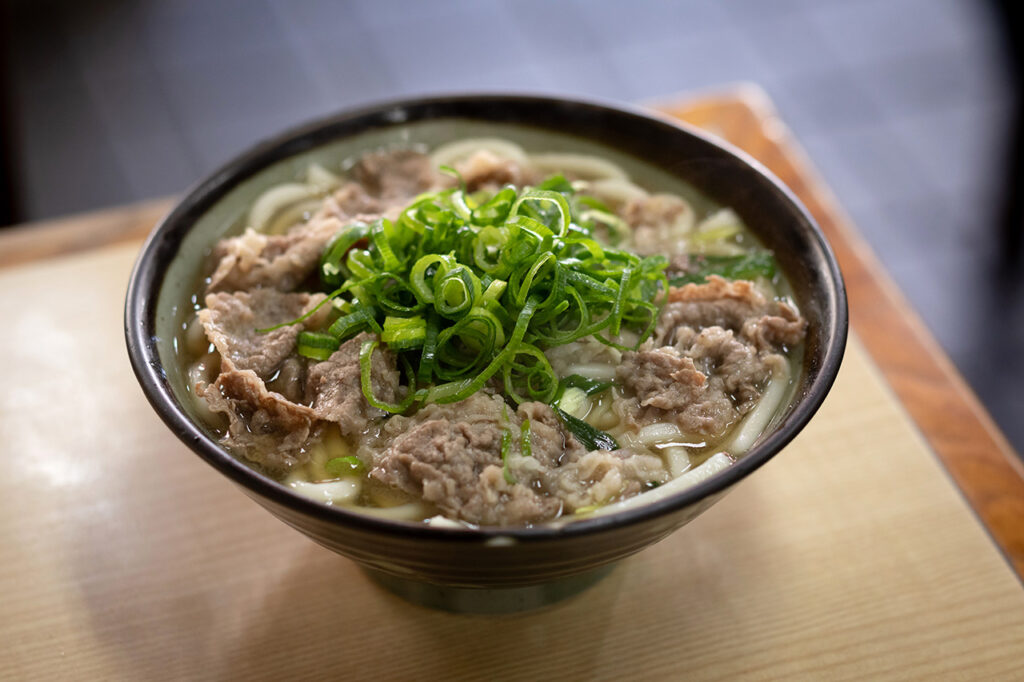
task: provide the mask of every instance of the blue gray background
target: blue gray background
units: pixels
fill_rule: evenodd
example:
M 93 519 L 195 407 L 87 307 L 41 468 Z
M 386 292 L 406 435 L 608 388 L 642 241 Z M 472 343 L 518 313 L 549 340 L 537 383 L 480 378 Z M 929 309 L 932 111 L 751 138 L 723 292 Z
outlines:
M 13 117 L 14 167 L 23 219 L 37 219 L 175 193 L 261 137 L 305 119 L 371 100 L 427 92 L 499 88 L 585 95 L 637 103 L 740 81 L 755 81 L 770 93 L 782 115 L 898 283 L 1018 448 L 1024 451 L 1024 361 L 1024 321 L 1019 270 L 1006 279 L 993 275 L 1000 244 L 996 218 L 1003 187 L 1004 153 L 1016 86 L 999 49 L 1002 35 L 993 4 L 968 0 L 791 0 L 653 1 L 536 0 L 399 2 L 394 0 L 194 0 L 23 2 L 8 5 L 8 105 Z

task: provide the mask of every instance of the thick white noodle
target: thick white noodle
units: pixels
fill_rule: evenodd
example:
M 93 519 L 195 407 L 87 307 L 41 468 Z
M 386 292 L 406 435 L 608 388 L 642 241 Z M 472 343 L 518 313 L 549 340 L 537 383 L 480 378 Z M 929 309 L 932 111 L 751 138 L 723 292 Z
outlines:
M 185 336 L 185 345 L 187 352 L 193 356 L 199 356 L 204 354 L 208 351 L 210 344 L 204 328 L 199 320 L 198 316 L 193 316 L 186 329 Z
M 667 422 L 657 422 L 652 424 L 642 427 L 637 434 L 639 441 L 649 446 L 674 441 L 678 441 L 683 438 L 683 434 L 677 425 Z
M 319 502 L 330 504 L 351 504 L 355 502 L 361 489 L 361 479 L 354 477 L 348 477 L 340 480 L 316 483 L 297 480 L 288 482 L 289 487 L 299 494 Z
M 198 384 L 209 384 L 214 382 L 219 372 L 220 358 L 216 352 L 211 352 L 202 356 L 188 367 L 188 372 L 189 386 L 194 389 Z
M 737 428 L 732 440 L 723 446 L 725 450 L 735 453 L 745 453 L 764 432 L 770 421 L 777 412 L 786 394 L 789 383 L 789 373 L 788 362 L 779 362 L 774 369 L 768 386 L 755 407 L 743 420 Z
M 499 157 L 509 159 L 521 164 L 527 163 L 527 155 L 521 147 L 509 141 L 498 138 L 473 138 L 465 140 L 452 142 L 436 148 L 430 155 L 431 166 L 435 168 L 442 165 L 452 166 L 457 162 L 469 156 L 478 151 L 488 151 Z
M 724 229 L 734 230 L 738 232 L 742 230 L 743 223 L 739 216 L 732 209 L 724 208 L 716 211 L 699 222 L 696 227 L 696 233 L 706 233 L 713 230 Z
M 609 178 L 590 182 L 586 192 L 608 203 L 617 204 L 624 204 L 636 199 L 647 197 L 649 193 L 627 179 L 619 178 Z
M 322 190 L 330 189 L 339 185 L 341 181 L 340 177 L 336 175 L 318 163 L 313 163 L 308 167 L 306 178 L 308 184 L 315 186 Z
M 411 502 L 409 503 L 396 506 L 383 508 L 379 507 L 367 507 L 361 506 L 357 508 L 357 512 L 385 519 L 405 521 L 419 521 L 425 518 L 428 512 L 426 506 L 419 502 Z
M 687 448 L 679 446 L 673 447 L 667 447 L 661 450 L 663 456 L 670 474 L 673 478 L 677 478 L 691 468 L 691 462 Z
M 593 512 L 590 516 L 605 515 L 639 507 L 662 500 L 694 486 L 712 477 L 732 465 L 736 461 L 726 453 L 722 452 L 713 455 L 700 465 L 695 468 L 652 490 L 640 494 L 622 501 L 607 505 Z
M 565 376 L 576 374 L 590 379 L 603 380 L 610 380 L 615 378 L 616 369 L 614 365 L 599 363 L 589 363 L 569 366 Z
M 284 183 L 273 187 L 264 192 L 254 203 L 249 213 L 249 226 L 257 232 L 266 233 L 269 224 L 273 217 L 288 207 L 298 202 L 313 198 L 320 194 L 321 190 L 311 185 L 300 183 Z
M 466 525 L 460 522 L 441 515 L 436 515 L 425 520 L 427 524 L 434 527 L 446 528 L 469 529 Z
M 541 154 L 529 154 L 528 163 L 538 170 L 545 173 L 565 173 L 586 180 L 604 180 L 611 179 L 629 181 L 628 175 L 616 164 L 596 156 L 568 153 L 545 153 Z

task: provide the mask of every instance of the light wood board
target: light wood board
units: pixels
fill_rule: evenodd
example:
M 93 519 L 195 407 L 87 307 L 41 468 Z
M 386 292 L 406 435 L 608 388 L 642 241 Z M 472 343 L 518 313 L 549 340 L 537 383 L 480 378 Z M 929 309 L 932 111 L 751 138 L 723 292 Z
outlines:
M 353 680 L 408 679 L 609 679 L 927 678 L 1020 679 L 1024 674 L 1024 590 L 905 415 L 854 336 L 835 387 L 817 416 L 791 446 L 694 523 L 620 565 L 609 578 L 582 596 L 539 612 L 502 617 L 458 616 L 413 607 L 375 588 L 351 562 L 320 548 L 263 511 L 176 440 L 150 409 L 130 372 L 122 336 L 122 299 L 137 245 L 126 245 L 0 270 L 0 378 L 0 553 L 0 679 L 213 679 L 331 677 Z
M 764 90 L 748 83 L 697 96 L 689 95 L 660 103 L 659 109 L 729 140 L 764 164 L 797 195 L 819 224 L 834 249 L 849 295 L 850 323 L 878 368 L 976 513 L 1020 575 L 1024 579 L 1024 465 L 979 400 L 878 261 L 775 110 Z

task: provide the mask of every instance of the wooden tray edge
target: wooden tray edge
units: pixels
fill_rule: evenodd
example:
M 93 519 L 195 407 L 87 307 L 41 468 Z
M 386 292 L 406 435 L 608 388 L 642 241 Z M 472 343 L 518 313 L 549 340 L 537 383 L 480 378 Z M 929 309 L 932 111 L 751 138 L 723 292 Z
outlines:
M 1024 464 L 975 394 L 897 287 L 836 199 L 789 128 L 780 119 L 767 93 L 757 85 L 743 84 L 716 94 L 656 104 L 661 111 L 719 134 L 757 158 L 793 190 L 816 219 L 835 250 L 847 286 L 852 326 L 924 437 L 1019 576 L 1024 578 Z

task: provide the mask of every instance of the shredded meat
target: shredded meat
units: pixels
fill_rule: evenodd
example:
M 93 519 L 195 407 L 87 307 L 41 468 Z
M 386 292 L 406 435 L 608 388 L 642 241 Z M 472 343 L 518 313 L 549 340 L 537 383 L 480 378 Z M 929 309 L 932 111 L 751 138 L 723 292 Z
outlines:
M 380 437 L 386 446 L 365 448 L 364 455 L 373 460 L 372 477 L 432 503 L 450 517 L 482 525 L 534 523 L 555 518 L 563 509 L 570 512 L 582 506 L 602 503 L 640 491 L 647 483 L 666 480 L 667 474 L 659 458 L 624 451 L 587 453 L 577 440 L 566 432 L 550 407 L 539 403 L 524 403 L 514 413 L 499 396 L 479 393 L 452 405 L 428 405 L 410 417 L 393 416 L 383 427 Z M 511 433 L 512 443 L 508 466 L 512 481 L 506 480 L 501 455 L 504 431 Z M 523 456 L 520 440 L 522 422 L 530 419 L 531 457 Z
M 538 402 L 528 402 L 520 405 L 517 411 L 518 420 L 529 419 L 531 434 L 531 456 L 548 469 L 557 467 L 567 462 L 576 460 L 587 451 L 576 438 L 566 431 L 557 415 L 549 406 Z
M 670 478 L 661 459 L 652 455 L 636 454 L 628 450 L 619 450 L 611 452 L 597 450 L 587 453 L 558 470 L 556 494 L 564 501 L 567 509 L 574 511 L 581 508 L 602 505 L 640 493 L 652 483 L 664 483 Z
M 622 207 L 621 216 L 632 227 L 635 250 L 642 255 L 664 253 L 666 244 L 677 244 L 681 247 L 686 244 L 679 237 L 692 229 L 694 222 L 694 211 L 686 201 L 674 195 L 664 194 L 654 194 L 631 199 Z
M 479 150 L 455 165 L 470 192 L 482 189 L 496 190 L 505 185 L 512 184 L 519 186 L 526 184 L 525 174 L 519 164 L 512 160 L 502 158 L 487 150 Z
M 325 200 L 323 206 L 307 223 L 296 225 L 283 235 L 265 235 L 248 228 L 241 236 L 222 239 L 213 250 L 212 258 L 217 262 L 206 291 L 236 291 L 262 287 L 291 291 L 303 283 L 314 273 L 323 250 L 332 238 L 354 220 L 372 221 L 385 210 L 385 204 L 369 195 L 359 183 L 346 183 Z
M 256 331 L 293 320 L 308 312 L 325 298 L 323 294 L 283 293 L 273 289 L 256 288 L 249 292 L 209 294 L 205 300 L 206 307 L 197 314 L 208 338 L 223 358 L 229 359 L 234 367 L 241 370 L 252 370 L 262 379 L 267 380 L 294 351 L 298 335 L 303 329 L 319 325 L 323 318 L 319 312 L 301 324 L 287 326 L 262 334 Z
M 686 433 L 712 437 L 720 435 L 754 406 L 774 369 L 786 360 L 780 353 L 785 347 L 801 342 L 807 323 L 785 302 L 768 300 L 752 283 L 744 281 L 731 282 L 713 275 L 706 284 L 691 284 L 669 291 L 667 303 L 658 322 L 654 339 L 639 351 L 623 353 L 623 362 L 617 370 L 617 378 L 635 398 L 617 404 L 618 413 L 631 424 L 640 425 L 662 421 L 673 421 Z
M 300 403 L 303 399 L 307 368 L 307 359 L 300 356 L 292 355 L 284 360 L 274 378 L 267 380 L 267 388 L 282 395 L 291 402 Z
M 214 249 L 212 256 L 218 262 L 207 288 L 207 292 L 248 290 L 258 287 L 274 288 L 280 291 L 292 291 L 310 277 L 316 267 L 323 249 L 329 241 L 344 226 L 338 218 L 333 217 L 294 227 L 284 235 L 263 235 L 249 228 L 240 236 L 222 240 Z
M 696 369 L 692 359 L 681 355 L 675 348 L 665 347 L 656 349 L 642 350 L 627 356 L 625 361 L 617 370 L 618 379 L 640 398 L 641 407 L 653 407 L 666 411 L 683 409 L 695 402 L 703 393 L 708 378 Z
M 364 341 L 373 338 L 370 334 L 362 333 L 347 341 L 325 361 L 317 363 L 310 368 L 306 384 L 306 396 L 317 418 L 337 423 L 342 434 L 346 436 L 361 436 L 372 420 L 385 416 L 383 412 L 369 405 L 361 391 L 359 357 L 360 349 Z M 386 349 L 378 347 L 372 356 L 370 378 L 374 397 L 385 402 L 396 402 L 398 398 L 399 373 L 396 369 L 394 355 Z
M 386 444 L 383 450 L 372 448 L 370 454 L 374 463 L 371 476 L 435 505 L 450 517 L 483 524 L 532 522 L 555 516 L 560 506 L 557 500 L 543 498 L 521 485 L 508 487 L 503 478 L 501 452 L 503 432 L 508 427 L 509 411 L 502 398 L 480 392 L 458 403 L 446 405 L 428 405 L 411 417 L 394 416 L 384 426 L 381 434 Z
M 655 340 L 657 344 L 670 345 L 683 328 L 697 329 L 714 326 L 732 330 L 757 343 L 759 350 L 794 345 L 803 340 L 807 324 L 791 305 L 783 301 L 768 300 L 751 281 L 730 281 L 713 274 L 704 285 L 692 283 L 669 291 L 668 302 L 663 310 L 656 329 Z
M 316 421 L 314 413 L 307 407 L 290 402 L 280 394 L 268 391 L 262 380 L 251 370 L 237 370 L 227 362 L 227 367 L 214 383 L 201 388 L 199 392 L 211 410 L 225 414 L 230 422 L 222 443 L 232 451 L 259 465 L 272 474 L 280 474 L 306 460 L 305 446 L 315 437 Z
M 353 168 L 353 178 L 372 194 L 388 204 L 397 200 L 403 202 L 418 194 L 428 190 L 438 181 L 438 177 L 431 165 L 429 157 L 422 153 L 405 149 L 375 152 L 363 155 Z

